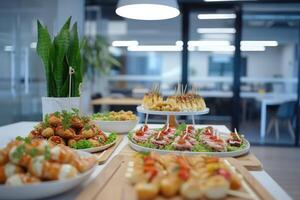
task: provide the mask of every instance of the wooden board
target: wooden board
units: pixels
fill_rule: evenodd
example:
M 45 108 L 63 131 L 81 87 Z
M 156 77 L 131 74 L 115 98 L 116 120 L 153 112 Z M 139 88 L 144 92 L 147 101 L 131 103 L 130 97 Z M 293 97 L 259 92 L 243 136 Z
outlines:
M 84 190 L 80 192 L 76 199 L 77 200 L 97 200 L 106 199 L 137 200 L 137 197 L 133 187 L 129 183 L 125 177 L 125 173 L 127 169 L 127 162 L 132 158 L 128 155 L 117 155 L 104 169 L 90 184 L 86 186 Z M 243 187 L 242 191 L 252 195 L 253 199 L 265 199 L 272 200 L 274 199 L 254 177 L 249 173 L 247 169 L 240 165 L 237 160 L 231 158 L 225 159 L 244 177 L 242 183 Z M 230 196 L 225 199 L 228 200 L 233 200 L 242 199 L 240 198 Z M 183 200 L 179 196 L 175 198 L 167 198 L 174 200 Z M 166 198 L 160 197 L 155 200 L 161 199 L 162 200 Z
M 121 142 L 122 141 L 124 136 L 122 135 L 117 135 L 116 143 L 112 146 L 109 148 L 105 150 L 100 152 L 94 153 L 92 154 L 95 155 L 98 159 L 98 163 L 99 165 L 105 163 L 109 158 Z
M 258 171 L 263 169 L 263 167 L 261 163 L 256 157 L 254 154 L 250 153 L 247 154 L 239 157 L 233 158 L 239 161 L 239 163 L 247 169 L 251 171 Z M 131 149 L 129 145 L 127 145 L 121 150 L 120 154 L 129 155 L 130 155 L 134 152 L 136 152 L 132 149 Z

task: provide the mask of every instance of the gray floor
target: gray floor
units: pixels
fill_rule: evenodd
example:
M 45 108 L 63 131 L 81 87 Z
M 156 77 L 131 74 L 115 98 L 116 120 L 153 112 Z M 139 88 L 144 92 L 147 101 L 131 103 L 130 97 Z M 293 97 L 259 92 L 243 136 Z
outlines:
M 273 147 L 252 147 L 251 150 L 260 160 L 264 164 L 264 168 L 283 189 L 294 199 L 300 199 L 300 148 L 295 148 Z

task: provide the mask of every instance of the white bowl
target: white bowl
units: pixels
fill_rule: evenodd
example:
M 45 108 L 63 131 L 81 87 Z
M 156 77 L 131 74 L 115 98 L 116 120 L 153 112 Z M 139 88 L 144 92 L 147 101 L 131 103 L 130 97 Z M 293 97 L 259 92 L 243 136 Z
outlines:
M 134 119 L 136 120 L 118 121 L 109 121 L 97 120 L 93 120 L 96 125 L 102 130 L 105 132 L 125 133 L 127 133 L 134 129 L 137 124 L 138 124 L 139 120 L 139 118 Z
M 43 182 L 35 184 L 31 184 L 20 186 L 16 186 L 0 185 L 0 199 L 10 200 L 14 199 L 16 200 L 35 199 L 39 199 L 49 197 L 60 194 L 69 190 L 77 186 L 87 180 L 92 173 L 96 167 L 97 163 L 94 167 L 84 173 L 80 174 L 77 176 L 73 178 L 65 180 L 51 181 Z M 86 152 L 78 151 L 77 152 L 82 156 L 91 156 L 91 154 Z

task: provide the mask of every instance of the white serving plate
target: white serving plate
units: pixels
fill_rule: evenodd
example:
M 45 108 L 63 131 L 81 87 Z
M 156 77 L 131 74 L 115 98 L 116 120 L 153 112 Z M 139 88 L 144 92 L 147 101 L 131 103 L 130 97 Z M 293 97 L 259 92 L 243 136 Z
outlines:
M 49 181 L 36 184 L 30 184 L 22 186 L 16 186 L 0 185 L 0 199 L 7 200 L 13 200 L 11 199 L 17 200 L 40 199 L 60 194 L 69 190 L 77 186 L 87 180 L 94 170 L 97 164 L 94 167 L 84 173 L 80 174 L 77 176 L 71 179 L 55 181 Z M 87 157 L 89 156 L 93 156 L 89 153 L 80 151 L 75 151 L 81 156 Z
M 178 155 L 184 155 L 188 156 L 199 155 L 208 155 L 220 157 L 237 157 L 248 153 L 250 149 L 250 143 L 246 140 L 244 140 L 247 144 L 246 148 L 237 151 L 225 152 L 196 152 L 186 151 L 168 150 L 164 150 L 151 148 L 145 147 L 139 145 L 134 143 L 129 139 L 129 143 L 130 147 L 136 151 L 145 153 L 152 152 L 158 153 L 161 154 L 168 154 L 170 153 Z
M 177 116 L 182 115 L 182 116 L 195 115 L 201 115 L 208 114 L 209 112 L 209 108 L 205 108 L 204 110 L 200 111 L 155 111 L 146 109 L 142 106 L 138 106 L 137 109 L 138 112 L 146 114 L 157 115 L 179 115 Z
M 93 153 L 105 150 L 109 148 L 115 144 L 116 143 L 116 139 L 115 141 L 109 144 L 104 145 L 102 146 L 90 148 L 82 149 L 76 149 L 78 150 L 87 152 L 92 153 Z
M 117 121 L 111 121 L 97 120 L 93 120 L 94 123 L 102 130 L 106 132 L 113 132 L 122 134 L 123 133 L 127 133 L 131 131 L 137 125 L 139 121 L 139 120 L 138 116 L 135 120 Z

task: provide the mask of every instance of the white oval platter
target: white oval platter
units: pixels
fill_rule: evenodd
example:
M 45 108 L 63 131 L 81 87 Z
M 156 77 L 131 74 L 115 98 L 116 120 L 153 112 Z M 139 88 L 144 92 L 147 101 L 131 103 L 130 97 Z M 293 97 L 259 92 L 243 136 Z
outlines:
M 157 115 L 176 115 L 180 116 L 179 115 L 183 116 L 194 115 L 201 115 L 208 114 L 209 112 L 209 108 L 205 108 L 204 110 L 200 111 L 157 111 L 145 109 L 143 106 L 138 106 L 137 109 L 138 112 L 146 114 Z
M 238 151 L 222 152 L 199 152 L 185 151 L 167 150 L 158 149 L 145 147 L 139 145 L 133 142 L 129 139 L 129 143 L 130 147 L 136 151 L 144 153 L 153 152 L 161 154 L 170 154 L 168 153 L 179 155 L 193 156 L 194 155 L 208 155 L 220 157 L 237 157 L 248 153 L 250 149 L 250 144 L 246 139 L 245 141 L 247 145 L 246 146 L 244 149 L 236 150 Z
M 73 178 L 65 180 L 50 181 L 38 183 L 39 184 L 31 184 L 20 186 L 16 186 L 0 185 L 0 199 L 10 200 L 15 199 L 13 200 L 42 199 L 48 197 L 49 197 L 60 194 L 69 190 L 79 185 L 88 179 L 89 177 L 95 169 L 97 164 L 94 167 L 84 173 L 80 174 L 77 176 Z M 93 156 L 89 153 L 80 151 L 75 151 L 81 156 L 87 157 L 89 156 Z

